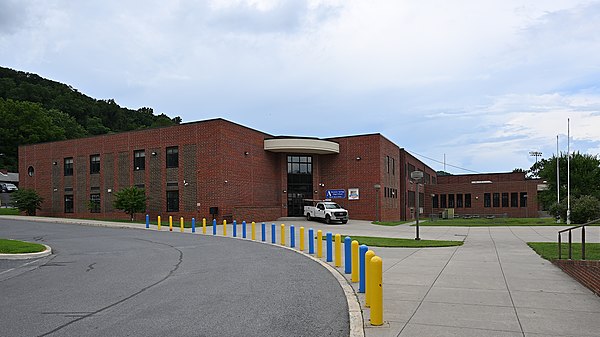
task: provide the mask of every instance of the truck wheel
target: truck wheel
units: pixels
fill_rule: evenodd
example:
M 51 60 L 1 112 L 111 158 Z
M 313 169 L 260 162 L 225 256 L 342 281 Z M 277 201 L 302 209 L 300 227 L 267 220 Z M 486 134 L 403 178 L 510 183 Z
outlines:
M 344 220 L 343 219 L 342 224 L 347 224 L 348 220 Z
M 331 223 L 331 219 L 330 215 L 326 215 L 325 221 L 328 225 L 329 224 Z
M 311 217 L 310 213 L 307 213 L 306 215 L 306 219 L 307 221 L 311 221 Z

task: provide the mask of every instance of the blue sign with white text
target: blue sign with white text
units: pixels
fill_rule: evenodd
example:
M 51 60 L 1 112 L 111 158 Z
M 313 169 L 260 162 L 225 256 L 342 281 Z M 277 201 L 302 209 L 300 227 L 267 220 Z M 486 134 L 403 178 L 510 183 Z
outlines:
M 326 199 L 345 199 L 346 197 L 346 193 L 345 189 L 334 189 L 332 190 L 326 190 L 326 196 L 325 194 Z

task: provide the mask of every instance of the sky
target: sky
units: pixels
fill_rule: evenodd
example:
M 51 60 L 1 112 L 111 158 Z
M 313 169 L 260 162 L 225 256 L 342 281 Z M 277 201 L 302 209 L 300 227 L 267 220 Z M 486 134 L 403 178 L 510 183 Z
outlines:
M 516 168 L 528 169 L 536 160 L 528 153 L 539 150 L 546 159 L 557 153 L 557 135 L 560 152 L 567 152 L 567 119 L 570 119 L 570 150 L 597 155 L 600 151 L 600 1 L 557 0 L 531 1 L 503 0 L 412 1 L 406 0 L 175 0 L 167 1 L 93 0 L 79 1 L 57 0 L 0 0 L 0 65 L 65 83 L 96 99 L 111 99 L 128 108 L 152 107 L 155 112 L 180 117 L 185 122 L 221 117 L 273 135 L 313 136 L 323 138 L 357 134 L 380 133 L 436 170 L 444 170 L 444 156 L 447 171 L 457 175 L 472 172 L 509 172 Z

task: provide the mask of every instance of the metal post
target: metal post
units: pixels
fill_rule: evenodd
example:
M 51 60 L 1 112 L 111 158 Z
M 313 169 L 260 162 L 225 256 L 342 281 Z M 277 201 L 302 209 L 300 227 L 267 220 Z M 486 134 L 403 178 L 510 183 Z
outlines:
M 261 238 L 262 242 L 265 242 L 266 240 L 266 224 L 263 222 L 261 225 Z
M 344 270 L 345 274 L 351 274 L 352 270 L 352 262 L 351 245 L 352 239 L 348 236 L 346 236 L 344 240 Z
M 276 225 L 273 223 L 272 222 L 271 229 L 271 240 L 272 244 L 276 244 Z
M 295 248 L 295 227 L 294 225 L 290 225 L 290 246 L 291 248 Z
M 560 232 L 558 235 L 558 257 L 559 261 L 561 259 L 562 251 L 561 234 Z
M 359 250 L 359 288 L 358 292 L 361 293 L 365 293 L 366 280 L 365 277 L 366 272 L 365 271 L 365 257 L 366 253 L 368 250 L 368 246 L 364 245 L 360 245 Z
M 568 232 L 568 259 L 571 260 L 572 258 L 572 232 L 570 229 Z
M 333 251 L 332 236 L 333 236 L 331 232 L 327 232 L 326 235 L 326 244 L 327 250 L 326 261 L 329 262 L 333 262 L 333 254 L 332 249 Z
M 192 218 L 192 228 L 191 226 L 192 230 L 191 228 L 192 233 L 195 233 L 196 229 L 196 225 L 195 222 L 196 224 L 195 218 Z
M 309 254 L 314 254 L 314 229 L 312 228 L 311 227 L 308 231 L 308 240 Z
M 582 232 L 581 237 L 582 241 L 581 245 L 582 245 L 581 249 L 582 255 L 582 260 L 584 260 L 586 259 L 585 254 L 585 239 L 586 241 L 585 234 L 585 226 L 582 226 Z

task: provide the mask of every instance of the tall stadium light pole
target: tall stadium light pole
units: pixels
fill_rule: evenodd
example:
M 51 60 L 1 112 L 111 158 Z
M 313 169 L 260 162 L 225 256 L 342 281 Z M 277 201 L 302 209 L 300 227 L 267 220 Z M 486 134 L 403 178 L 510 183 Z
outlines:
M 570 196 L 570 120 L 568 117 L 568 140 L 567 161 L 567 224 L 570 225 L 571 223 L 571 217 Z
M 419 231 L 419 223 L 420 209 L 419 200 L 420 202 L 419 185 L 420 181 L 423 177 L 424 173 L 421 171 L 415 171 L 411 172 L 411 178 L 415 181 L 416 185 L 416 194 L 415 198 L 416 210 L 416 235 L 415 240 L 420 240 Z
M 531 151 L 530 150 L 529 155 L 535 157 L 536 176 L 537 178 L 537 170 L 539 170 L 537 166 L 538 161 L 538 157 L 540 157 L 542 156 L 542 152 L 536 151 Z

